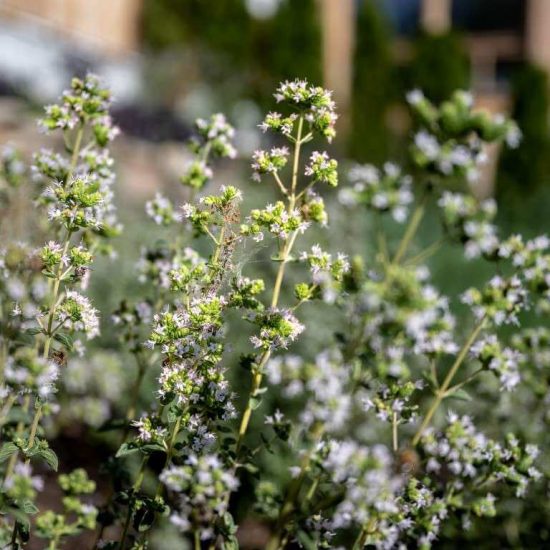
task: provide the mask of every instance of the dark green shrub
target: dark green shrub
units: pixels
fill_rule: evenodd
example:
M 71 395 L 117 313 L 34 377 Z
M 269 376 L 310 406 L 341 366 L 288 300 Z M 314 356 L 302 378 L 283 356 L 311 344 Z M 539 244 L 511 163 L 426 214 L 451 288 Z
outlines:
M 537 188 L 543 185 L 548 185 L 549 180 L 548 171 L 550 164 L 548 157 L 550 146 L 548 122 L 549 105 L 548 88 L 548 77 L 545 71 L 532 65 L 524 65 L 516 74 L 512 81 L 512 114 L 517 121 L 523 135 L 522 143 L 513 156 L 507 152 L 503 153 L 499 168 L 499 176 L 497 182 L 497 193 L 502 203 L 507 198 L 512 198 L 520 193 L 524 196 L 526 192 L 532 193 Z
M 447 98 L 455 89 L 467 89 L 470 84 L 470 72 L 469 61 L 460 36 L 455 33 L 451 32 L 440 35 L 422 34 L 416 39 L 414 58 L 410 70 L 410 80 L 408 84 L 410 88 L 414 87 L 421 89 L 428 98 L 439 103 Z
M 370 1 L 363 1 L 360 5 L 357 20 L 357 30 L 354 60 L 354 72 L 351 117 L 353 124 L 350 135 L 349 153 L 356 159 L 361 161 L 380 162 L 387 154 L 389 137 L 384 118 L 394 90 L 392 64 L 390 46 L 390 31 L 379 10 Z

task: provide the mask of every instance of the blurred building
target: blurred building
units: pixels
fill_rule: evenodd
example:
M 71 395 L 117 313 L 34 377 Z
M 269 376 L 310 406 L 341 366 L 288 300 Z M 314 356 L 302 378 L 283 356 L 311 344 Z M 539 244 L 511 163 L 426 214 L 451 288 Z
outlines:
M 550 72 L 550 0 L 365 0 L 371 1 L 384 11 L 395 31 L 394 56 L 398 63 L 407 63 L 412 55 L 412 38 L 421 30 L 434 34 L 445 34 L 453 28 L 463 33 L 472 68 L 472 86 L 475 91 L 498 102 L 507 95 L 509 76 L 512 68 L 520 62 L 529 61 Z M 326 85 L 335 90 L 341 105 L 347 105 L 350 95 L 354 36 L 357 28 L 353 14 L 357 5 L 364 0 L 320 0 L 323 17 Z
M 473 86 L 476 91 L 492 94 L 506 93 L 507 74 L 513 65 L 524 60 L 532 61 L 550 72 L 550 0 L 318 0 L 324 39 L 323 52 L 326 85 L 334 90 L 342 109 L 349 105 L 351 84 L 354 37 L 356 32 L 355 15 L 357 6 L 363 1 L 372 2 L 384 11 L 394 30 L 394 54 L 398 62 L 406 63 L 412 54 L 411 39 L 420 29 L 438 35 L 455 28 L 463 33 L 471 61 Z M 144 0 L 0 0 L 0 19 L 5 25 L 25 23 L 54 32 L 60 37 L 102 55 L 118 59 L 139 50 L 141 21 Z M 275 5 L 281 0 L 243 0 L 248 5 Z M 174 10 L 180 2 L 174 1 Z
M 48 28 L 87 47 L 93 48 L 100 52 L 112 55 L 124 55 L 139 48 L 139 31 L 142 0 L 0 0 L 0 16 L 9 19 L 25 20 Z

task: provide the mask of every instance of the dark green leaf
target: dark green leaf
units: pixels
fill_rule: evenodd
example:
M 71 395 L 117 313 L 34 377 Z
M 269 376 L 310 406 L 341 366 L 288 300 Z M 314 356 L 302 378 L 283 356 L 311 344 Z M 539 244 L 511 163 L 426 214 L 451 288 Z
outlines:
M 5 461 L 11 456 L 19 451 L 19 449 L 14 443 L 10 442 L 4 444 L 0 450 L 0 463 L 4 462 Z
M 20 503 L 20 506 L 21 510 L 27 514 L 36 514 L 39 510 L 34 503 L 30 500 L 27 499 Z
M 464 390 L 462 389 L 458 389 L 447 396 L 447 398 L 458 399 L 458 400 L 467 401 L 472 401 L 472 396 Z
M 129 455 L 135 453 L 139 451 L 139 447 L 132 443 L 123 443 L 118 450 L 115 456 L 118 458 L 121 457 Z
M 72 350 L 73 346 L 73 342 L 72 338 L 68 335 L 63 333 L 56 333 L 53 338 L 62 344 L 68 349 L 66 350 Z
M 44 459 L 47 463 L 54 471 L 58 471 L 58 459 L 56 454 L 53 450 L 48 448 L 49 449 L 43 449 L 38 452 L 37 455 Z

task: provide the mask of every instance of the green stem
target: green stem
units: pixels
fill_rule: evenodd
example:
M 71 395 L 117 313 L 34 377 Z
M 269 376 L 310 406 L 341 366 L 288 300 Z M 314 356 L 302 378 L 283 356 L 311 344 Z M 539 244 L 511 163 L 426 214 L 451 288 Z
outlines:
M 266 350 L 261 357 L 259 364 L 253 376 L 252 385 L 249 394 L 249 399 L 241 420 L 236 447 L 237 454 L 239 453 L 245 438 L 252 413 L 252 407 L 251 398 L 256 395 L 261 386 L 264 368 L 271 356 L 271 350 Z M 296 231 L 287 241 L 283 249 L 281 260 L 274 285 L 271 303 L 271 307 L 276 307 L 280 298 L 280 293 L 285 272 L 286 264 L 298 233 Z
M 399 447 L 398 442 L 398 428 L 397 413 L 393 411 L 392 416 L 392 438 L 393 452 L 397 452 Z
M 181 416 L 179 416 L 174 425 L 171 435 L 168 447 L 167 452 L 164 468 L 165 468 L 169 465 L 172 458 L 175 442 L 177 438 L 181 424 Z M 161 496 L 163 489 L 163 485 L 160 480 L 157 485 L 155 496 L 157 497 Z
M 4 478 L 4 483 L 12 476 L 18 456 L 18 453 L 11 455 L 11 456 L 7 466 Z M 22 410 L 25 415 L 29 411 L 30 405 L 30 395 L 26 394 L 23 401 Z M 16 437 L 19 438 L 22 436 L 24 429 L 25 425 L 23 420 L 20 420 L 17 425 L 16 430 Z
M 393 264 L 399 264 L 406 251 L 417 231 L 425 212 L 425 204 L 426 198 L 424 198 L 417 206 L 411 218 L 392 261 Z
M 416 255 L 406 261 L 406 265 L 414 265 L 424 261 L 437 252 L 441 247 L 445 241 L 444 236 L 430 245 L 422 251 Z
M 474 379 L 478 375 L 486 369 L 482 367 L 477 370 L 467 377 L 462 381 L 451 387 L 447 390 L 447 394 L 451 394 L 462 388 L 463 386 L 467 384 Z
M 17 398 L 17 394 L 11 394 L 7 399 L 5 404 L 4 405 L 0 414 L 0 427 L 3 426 L 6 421 L 9 414 Z
M 124 547 L 126 539 L 129 529 L 132 513 L 133 501 L 129 500 L 128 507 L 125 521 L 119 545 L 119 549 L 122 550 Z M 144 456 L 141 463 L 136 480 L 133 485 L 132 488 L 135 493 L 139 491 L 143 482 L 145 470 L 146 466 L 148 462 L 148 456 Z M 95 542 L 94 548 L 98 547 L 99 540 L 100 540 L 103 533 L 103 527 L 100 531 L 100 533 Z
M 225 234 L 225 226 L 222 225 L 218 239 L 216 240 L 215 241 L 217 245 L 214 253 L 212 258 L 212 262 L 213 266 L 216 266 L 219 260 L 220 255 L 223 247 Z
M 261 386 L 263 375 L 263 370 L 271 355 L 271 350 L 266 350 L 263 354 L 258 365 L 257 369 L 254 374 L 247 404 L 242 416 L 236 446 L 236 452 L 239 453 L 246 435 L 252 413 L 252 407 L 251 398 L 256 395 Z M 297 236 L 299 232 L 294 232 L 285 242 L 281 254 L 279 267 L 277 272 L 272 295 L 271 307 L 276 307 L 278 304 L 286 267 L 289 258 Z M 303 124 L 304 120 L 301 115 L 298 124 L 297 136 L 295 142 L 294 156 L 290 196 L 288 203 L 288 211 L 293 210 L 295 206 L 299 164 L 302 141 Z
M 133 485 L 133 490 L 137 492 L 138 491 L 140 490 L 143 482 L 144 477 L 145 469 L 148 463 L 148 458 L 146 455 L 142 460 L 138 474 L 136 478 L 136 480 Z
M 425 430 L 429 425 L 435 413 L 443 400 L 448 394 L 449 389 L 453 379 L 466 357 L 468 352 L 484 327 L 486 319 L 483 316 L 475 326 L 467 340 L 463 345 L 443 382 L 436 392 L 436 396 L 421 425 L 412 440 L 412 445 L 416 446 Z
M 125 543 L 129 528 L 132 514 L 132 508 L 129 504 L 125 522 L 123 528 L 121 539 L 119 545 L 119 550 L 123 550 L 125 545 Z
M 132 389 L 131 399 L 125 416 L 127 423 L 122 436 L 122 443 L 125 443 L 130 430 L 130 422 L 134 420 L 141 386 L 147 368 L 147 364 L 141 357 L 141 351 L 137 350 L 134 355 L 136 359 L 138 371 Z
M 267 545 L 267 550 L 276 550 L 281 547 L 281 539 L 284 533 L 287 521 L 296 509 L 300 492 L 310 467 L 312 457 L 315 450 L 316 444 L 322 437 L 324 430 L 324 426 L 319 423 L 312 425 L 310 433 L 313 441 L 309 452 L 304 455 L 301 462 L 299 474 L 291 483 L 280 510 L 279 515 L 275 529 Z
M 43 353 L 43 358 L 48 359 L 50 349 L 54 334 L 53 325 L 60 287 L 63 274 L 63 263 L 60 262 L 57 269 L 53 290 L 50 308 L 48 313 L 47 330 Z M 70 166 L 66 176 L 65 185 L 69 184 L 77 164 L 81 144 L 84 132 L 83 126 L 80 126 L 77 132 L 73 148 Z M 28 448 L 32 448 L 34 443 L 38 426 L 42 413 L 42 406 L 40 402 L 36 408 L 34 417 L 31 426 L 28 444 Z M 70 244 L 72 233 L 68 228 L 62 253 L 62 258 L 67 254 Z M 25 464 L 29 463 L 31 459 L 27 458 Z
M 301 148 L 302 142 L 302 137 L 304 118 L 303 116 L 300 116 L 298 126 L 297 134 L 295 143 L 294 158 L 292 175 L 291 188 L 291 199 L 292 203 L 294 203 L 296 193 L 298 178 L 298 174 L 300 155 Z M 293 209 L 294 204 L 291 205 Z

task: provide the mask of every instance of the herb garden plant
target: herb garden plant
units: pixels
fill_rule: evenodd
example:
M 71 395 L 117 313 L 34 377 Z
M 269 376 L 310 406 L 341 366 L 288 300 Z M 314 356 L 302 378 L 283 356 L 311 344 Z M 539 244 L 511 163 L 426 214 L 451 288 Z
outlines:
M 276 107 L 259 126 L 274 146 L 253 154 L 251 200 L 256 186 L 272 186 L 277 199 L 246 211 L 238 187 L 211 183 L 218 158 L 235 159 L 234 130 L 222 114 L 199 120 L 190 146 L 194 156 L 181 178 L 188 201 L 179 206 L 159 193 L 144 206 L 151 222 L 163 227 L 165 239 L 143 250 L 135 268 L 142 294 L 128 296 L 115 311 L 97 311 L 86 293 L 94 259 L 104 253 L 116 264 L 118 225 L 113 204 L 114 171 L 108 146 L 118 133 L 109 116 L 110 94 L 94 76 L 74 80 L 57 104 L 47 107 L 40 126 L 63 139 L 64 149 L 39 151 L 28 171 L 17 151 L 6 149 L 2 161 L 2 235 L 11 234 L 4 223 L 22 192 L 32 194 L 38 217 L 25 244 L 17 234 L 0 247 L 0 437 L 0 541 L 4 547 L 161 548 L 150 534 L 170 524 L 192 548 L 429 548 L 475 530 L 478 520 L 519 509 L 532 490 L 546 491 L 548 467 L 538 448 L 549 443 L 521 430 L 516 434 L 497 429 L 485 434 L 475 402 L 503 400 L 527 418 L 527 407 L 540 411 L 548 403 L 550 262 L 548 237 L 501 236 L 494 224 L 495 201 L 479 201 L 471 192 L 490 142 L 516 146 L 521 136 L 513 122 L 475 109 L 470 95 L 462 91 L 436 106 L 416 90 L 407 95 L 415 125 L 407 167 L 354 165 L 344 179 L 322 144 L 335 138 L 336 111 L 330 92 L 300 80 L 281 84 L 275 94 Z M 70 471 L 54 450 L 60 426 L 76 411 L 85 411 L 90 432 L 107 434 L 112 453 L 88 472 L 82 467 Z M 483 285 L 448 298 L 433 285 L 426 262 L 444 247 L 486 263 L 493 273 Z M 373 219 L 371 232 L 361 236 L 376 253 L 347 258 L 345 239 L 337 252 L 307 241 L 306 233 L 332 231 L 324 198 L 337 196 L 340 203 L 348 217 Z M 123 371 L 131 378 L 125 412 L 99 406 L 86 391 L 110 394 L 118 379 L 102 350 L 89 351 L 101 328 L 117 335 Z M 324 346 L 296 347 L 296 340 L 308 341 L 303 310 L 342 319 Z M 429 210 L 437 209 L 441 231 L 426 248 L 418 250 L 417 232 Z M 255 543 L 245 542 L 250 525 L 260 525 L 263 533 Z M 52 498 L 40 499 L 46 484 L 54 486 L 50 471 L 59 472 Z M 142 399 L 146 379 L 154 379 L 154 389 Z

